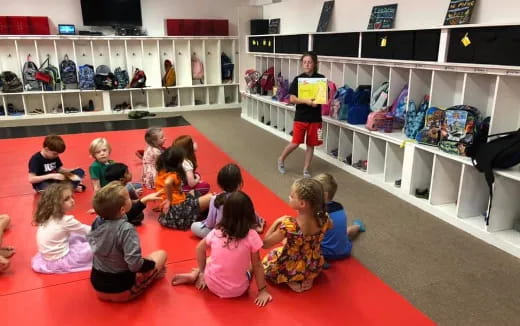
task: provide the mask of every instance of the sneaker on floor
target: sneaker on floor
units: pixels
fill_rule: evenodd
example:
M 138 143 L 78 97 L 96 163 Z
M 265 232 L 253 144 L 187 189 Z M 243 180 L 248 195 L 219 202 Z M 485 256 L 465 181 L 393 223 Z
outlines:
M 277 166 L 278 170 L 281 174 L 285 174 L 286 172 L 284 164 L 282 161 L 278 160 L 277 162 Z
M 310 178 L 312 177 L 310 172 L 308 170 L 304 170 L 303 173 L 303 177 L 306 178 Z
M 354 221 L 353 219 L 353 225 L 355 225 L 359 226 L 360 233 L 361 232 L 365 232 L 366 230 L 364 223 L 360 220 L 359 219 L 355 219 Z

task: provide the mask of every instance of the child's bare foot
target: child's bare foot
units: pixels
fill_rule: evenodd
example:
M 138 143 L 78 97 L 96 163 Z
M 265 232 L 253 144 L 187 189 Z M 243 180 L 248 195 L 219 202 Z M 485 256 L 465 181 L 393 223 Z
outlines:
M 13 247 L 1 247 L 0 250 L 0 256 L 6 258 L 8 258 L 12 256 L 15 252 L 15 251 Z
M 10 263 L 8 259 L 3 257 L 4 256 L 0 256 L 0 272 L 6 271 L 8 267 L 9 267 Z
M 294 291 L 298 293 L 300 293 L 304 291 L 302 287 L 302 283 L 300 282 L 290 282 L 286 284 Z
M 0 231 L 5 230 L 9 228 L 10 221 L 10 217 L 8 215 L 4 214 L 3 214 L 1 215 L 0 216 Z
M 306 280 L 302 282 L 302 286 L 301 286 L 303 291 L 306 291 L 311 289 L 313 285 L 313 279 L 309 280 Z
M 177 274 L 172 278 L 171 285 L 192 284 L 197 280 L 199 273 L 199 269 L 195 269 L 190 273 Z

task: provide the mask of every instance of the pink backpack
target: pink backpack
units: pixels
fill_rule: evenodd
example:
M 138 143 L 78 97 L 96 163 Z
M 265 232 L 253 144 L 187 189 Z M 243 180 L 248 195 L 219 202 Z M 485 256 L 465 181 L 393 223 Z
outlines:
M 383 129 L 385 120 L 385 118 L 388 112 L 386 110 L 384 111 L 371 112 L 368 116 L 367 120 L 366 125 L 365 125 L 368 130 L 375 131 L 382 129 Z
M 331 114 L 331 109 L 334 98 L 337 91 L 337 88 L 334 82 L 330 81 L 328 81 L 328 99 L 327 104 L 322 104 L 321 108 L 321 112 L 322 116 L 330 116 Z
M 204 77 L 204 69 L 203 64 L 197 55 L 193 54 L 191 58 L 192 68 L 192 79 L 195 80 L 200 80 L 201 84 Z

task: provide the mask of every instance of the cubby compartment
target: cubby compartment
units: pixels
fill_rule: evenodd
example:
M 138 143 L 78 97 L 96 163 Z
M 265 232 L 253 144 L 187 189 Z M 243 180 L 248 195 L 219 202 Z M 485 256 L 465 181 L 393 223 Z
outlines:
M 5 92 L 3 97 L 5 109 L 7 116 L 24 116 L 25 114 L 23 95 L 5 95 Z
M 347 164 L 351 165 L 352 161 L 353 139 L 353 131 L 349 129 L 344 128 L 340 128 L 339 140 L 338 159 L 343 162 Z
M 162 85 L 161 79 L 162 79 L 161 71 L 161 67 L 164 64 L 161 64 L 157 40 L 142 40 L 143 54 L 143 62 L 140 68 L 144 70 L 147 76 L 146 85 L 150 87 L 161 87 Z
M 284 78 L 286 78 L 286 76 L 282 74 L 282 60 L 281 58 L 274 58 L 274 66 L 275 82 L 276 86 L 279 86 L 278 79 L 275 77 L 277 77 L 279 73 L 280 75 L 281 73 Z
M 385 82 L 389 82 L 389 80 L 390 68 L 382 66 L 373 66 L 373 72 L 371 86 L 372 84 L 372 94 L 380 86 Z
M 44 114 L 44 110 L 43 97 L 41 93 L 37 93 L 39 94 L 26 94 L 24 95 L 24 99 L 26 111 L 27 114 L 30 115 Z
M 369 162 L 367 162 L 368 158 L 369 141 L 370 137 L 366 134 L 358 132 L 354 132 L 353 139 L 352 163 L 352 165 L 366 172 L 366 167 Z
M 131 77 L 135 69 L 140 68 L 138 69 L 143 69 L 143 51 L 142 44 L 141 40 L 126 40 L 126 45 L 127 53 L 126 51 L 127 65 L 128 70 Z
M 442 108 L 447 108 L 456 105 L 463 104 L 462 101 L 464 78 L 464 73 L 441 71 L 434 71 L 433 74 L 432 88 L 430 98 L 430 105 Z
M 115 92 L 110 92 L 110 107 L 113 112 L 119 112 L 126 108 L 136 109 L 135 105 L 138 104 L 142 105 L 147 103 L 145 102 L 132 101 L 134 93 L 138 94 L 138 92 L 130 91 L 117 91 Z M 88 104 L 88 100 L 99 93 L 90 92 L 93 94 L 83 94 L 82 99 L 83 105 L 89 105 Z M 140 94 L 136 95 L 136 99 L 142 95 Z M 97 103 L 95 103 L 96 110 L 98 108 Z M 84 98 L 87 102 L 87 104 L 83 100 Z M 145 107 L 141 107 L 142 110 Z
M 339 147 L 340 127 L 336 125 L 329 123 L 324 123 L 323 128 L 327 128 L 326 138 L 322 139 L 324 140 L 326 153 L 338 159 Z
M 116 68 L 120 68 L 123 70 L 128 70 L 126 59 L 125 41 L 121 40 L 109 40 L 110 67 L 114 73 Z
M 357 84 L 357 66 L 356 64 L 352 64 L 346 63 L 345 65 L 344 63 L 343 74 L 343 84 L 340 86 L 347 85 L 352 88 L 355 88 Z
M 175 40 L 175 46 L 176 78 L 178 86 L 188 86 L 192 85 L 191 62 L 190 44 L 188 40 Z
M 285 132 L 286 128 L 285 126 L 286 116 L 287 112 L 285 108 L 281 108 L 279 107 L 277 112 L 278 116 L 277 121 L 278 119 L 277 129 L 282 132 Z
M 138 89 L 130 91 L 131 108 L 134 109 L 147 109 L 147 97 L 146 93 L 144 89 L 142 89 L 136 90 Z M 124 94 L 124 91 L 119 93 Z
M 75 40 L 74 43 L 76 64 L 78 72 L 79 71 L 79 67 L 86 64 L 94 66 L 93 56 L 92 45 L 91 41 L 85 40 Z M 73 59 L 70 56 L 69 54 L 69 58 L 69 59 Z
M 490 126 L 490 134 L 512 131 L 517 130 L 520 126 L 520 77 L 504 76 L 498 76 L 498 90 L 497 88 L 495 103 Z
M 234 85 L 230 85 L 228 86 L 224 86 L 224 103 L 227 104 L 237 103 L 238 95 L 238 86 Z
M 92 42 L 93 56 L 93 63 L 94 69 L 101 65 L 105 65 L 111 68 L 112 73 L 114 68 L 115 67 L 111 67 L 110 58 L 110 51 L 109 47 L 108 40 L 93 40 Z
M 174 41 L 172 40 L 159 40 L 159 50 L 160 70 L 161 76 L 164 76 L 166 71 L 165 70 L 164 64 L 165 60 L 169 60 L 172 64 L 175 70 L 177 71 L 177 65 L 175 59 L 175 54 Z
M 18 60 L 17 52 L 15 42 L 14 40 L 7 40 L 3 39 L 5 40 L 0 40 L 0 55 L 1 53 L 0 67 L 1 71 L 10 71 L 16 73 L 18 76 L 21 69 L 20 63 Z
M 356 84 L 354 88 L 360 85 L 372 85 L 372 66 L 368 65 L 361 65 L 361 64 L 357 66 L 357 77 Z
M 257 110 L 257 120 L 262 123 L 265 123 L 269 118 L 269 105 L 264 102 L 258 102 Z
M 293 111 L 286 110 L 285 113 L 285 133 L 288 135 L 292 136 L 294 119 L 295 115 L 295 112 Z
M 179 96 L 179 89 L 175 88 L 172 88 L 168 87 L 163 89 L 164 106 L 167 107 L 175 107 L 179 105 L 179 100 L 178 102 Z
M 63 107 L 62 98 L 61 94 L 57 93 L 44 93 L 43 96 L 44 105 L 45 109 L 45 113 L 50 114 L 63 113 Z
M 397 185 L 399 185 L 402 178 L 403 167 L 404 155 L 404 148 L 401 148 L 401 146 L 388 142 L 386 142 L 386 152 L 384 164 L 384 182 L 389 183 L 396 185 L 396 180 L 399 181 Z
M 388 99 L 388 105 L 391 105 L 397 98 L 401 92 L 405 85 L 409 84 L 410 74 L 410 70 L 403 68 L 390 68 L 389 80 Z
M 462 166 L 460 162 L 439 155 L 435 155 L 433 167 L 433 173 L 430 192 L 430 204 L 438 206 L 447 212 L 451 215 L 456 215 L 456 210 L 461 178 Z
M 468 74 L 466 76 L 463 99 L 462 104 L 469 105 L 478 108 L 484 117 L 490 116 L 492 112 L 492 108 L 494 103 L 495 91 L 497 83 L 497 76 L 482 74 Z
M 279 108 L 277 106 L 273 105 L 271 105 L 270 108 L 270 126 L 275 129 L 277 129 L 278 123 L 278 112 Z
M 493 233 L 497 238 L 515 246 L 520 248 L 520 232 L 514 229 L 513 230 L 514 225 L 520 223 L 518 220 L 520 217 L 520 202 L 518 199 L 518 195 L 520 192 L 520 181 L 511 179 L 498 175 L 495 179 L 495 183 L 493 197 L 493 201 L 489 219 L 489 223 L 487 230 Z
M 91 107 L 90 106 L 90 101 L 92 101 L 93 108 L 94 112 L 100 112 L 104 111 L 103 92 L 80 92 L 81 105 L 82 107 L 82 112 L 90 112 Z M 117 104 L 121 104 L 125 102 L 130 105 L 130 99 L 128 90 L 123 92 L 115 92 L 118 93 L 126 94 L 126 98 Z
M 63 101 L 64 113 L 77 113 L 81 112 L 80 92 L 75 92 L 73 93 L 63 93 L 62 96 Z M 94 93 L 94 91 L 90 91 L 88 92 L 84 92 L 87 93 Z
M 292 81 L 292 79 L 290 79 L 289 73 L 290 59 L 285 59 L 283 58 L 280 60 L 281 64 L 280 71 L 282 75 L 286 80 L 287 78 L 290 84 Z
M 219 48 L 219 40 L 205 40 L 205 63 L 206 83 L 210 85 L 219 84 L 222 82 L 221 75 L 220 57 Z M 231 53 L 223 51 L 229 58 L 231 55 Z
M 318 69 L 319 73 L 325 76 L 325 78 L 330 79 L 332 78 L 332 62 L 322 60 L 319 64 L 319 68 Z
M 208 87 L 208 104 L 212 105 L 214 104 L 218 104 L 222 102 L 224 102 L 219 99 L 222 97 L 221 92 L 221 87 L 217 86 L 213 86 L 215 87 Z M 223 94 L 223 90 L 222 88 L 222 92 Z M 249 113 L 248 116 L 250 116 Z
M 381 176 L 383 179 L 384 167 L 385 163 L 386 145 L 386 141 L 380 139 L 375 137 L 370 137 L 369 143 L 368 154 L 368 162 L 367 173 L 373 175 Z
M 337 62 L 333 62 L 332 61 L 331 66 L 330 80 L 335 83 L 338 88 L 344 85 L 343 77 L 344 75 L 343 71 L 344 67 L 344 64 Z
M 433 162 L 434 158 L 434 154 L 425 150 L 415 147 L 413 154 L 413 158 L 411 175 L 410 186 L 410 195 L 414 196 L 421 195 L 423 199 L 429 199 L 430 188 L 432 176 Z
M 179 91 L 179 100 L 180 106 L 190 106 L 194 105 L 193 90 L 192 88 L 180 88 Z
M 50 64 L 59 69 L 59 65 L 60 59 L 57 57 L 55 44 L 54 40 L 38 40 L 37 43 L 38 51 L 39 65 L 37 62 L 38 68 L 48 59 Z M 41 68 L 47 67 L 46 65 Z
M 289 73 L 288 77 L 290 83 L 293 79 L 300 74 L 300 70 L 301 64 L 299 59 L 290 59 L 289 62 Z M 322 68 L 322 64 L 320 64 L 320 69 Z M 319 70 L 321 74 L 322 73 L 323 75 L 323 72 Z M 327 65 L 327 63 L 324 64 Z M 329 63 L 328 63 L 329 65 L 331 64 Z
M 409 88 L 409 102 L 413 101 L 418 107 L 426 95 L 430 96 L 431 92 L 432 76 L 432 71 L 429 70 L 411 69 L 410 75 Z
M 192 57 L 195 57 L 199 59 L 202 63 L 204 71 L 204 77 L 200 80 L 196 80 L 192 79 L 192 85 L 198 85 L 203 83 L 207 83 L 207 73 L 205 65 L 205 58 L 204 54 L 205 52 L 204 45 L 204 41 L 202 40 L 190 40 L 190 52 Z M 193 77 L 193 73 L 192 71 L 192 75 Z
M 147 90 L 147 98 L 148 108 L 164 108 L 165 106 L 163 94 L 163 91 L 160 89 L 150 89 L 152 90 Z
M 194 104 L 197 105 L 206 105 L 207 103 L 207 89 L 202 87 L 198 87 L 193 89 L 194 97 Z
M 489 190 L 483 174 L 479 172 L 471 165 L 464 165 L 462 169 L 462 175 L 457 202 L 457 217 L 464 219 L 464 221 L 480 230 L 485 230 L 485 220 L 484 216 L 487 210 L 489 199 Z

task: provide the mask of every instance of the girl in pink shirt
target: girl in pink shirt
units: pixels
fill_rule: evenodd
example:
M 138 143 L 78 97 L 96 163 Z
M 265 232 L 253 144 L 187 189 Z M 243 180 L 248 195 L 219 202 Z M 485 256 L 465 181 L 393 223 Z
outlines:
M 217 225 L 198 245 L 196 250 L 198 266 L 191 273 L 177 274 L 172 278 L 172 285 L 187 284 L 194 284 L 200 291 L 207 286 L 211 292 L 222 298 L 231 298 L 240 296 L 247 292 L 250 282 L 248 275 L 251 265 L 256 281 L 258 292 L 255 302 L 258 306 L 265 306 L 272 298 L 268 291 L 258 250 L 262 247 L 263 242 L 258 234 L 253 228 L 256 223 L 256 219 L 252 201 L 247 195 L 239 190 L 230 194 L 224 205 L 222 220 Z M 210 257 L 206 259 L 206 247 L 211 247 Z

